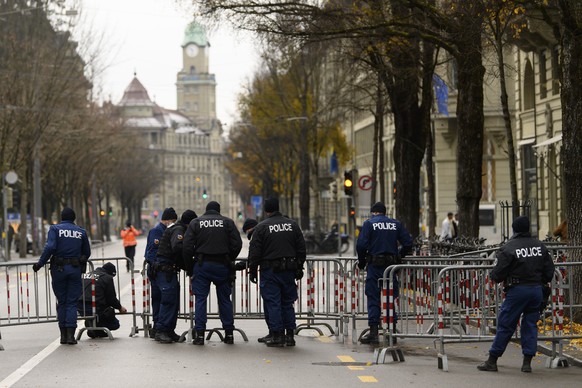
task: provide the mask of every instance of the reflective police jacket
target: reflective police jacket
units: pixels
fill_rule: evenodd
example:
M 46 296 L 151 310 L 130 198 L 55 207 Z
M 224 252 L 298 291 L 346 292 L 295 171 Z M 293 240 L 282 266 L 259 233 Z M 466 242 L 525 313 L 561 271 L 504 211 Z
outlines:
M 49 227 L 46 244 L 44 248 L 38 263 L 43 267 L 52 256 L 66 259 L 79 259 L 83 257 L 87 260 L 91 255 L 91 250 L 86 231 L 82 228 L 78 226 L 71 221 L 61 221 L 60 223 Z
M 395 256 L 399 254 L 403 257 L 411 252 L 412 246 L 412 239 L 409 233 L 403 225 L 397 220 L 390 218 L 383 214 L 378 214 L 364 222 L 356 244 L 357 255 L 359 260 L 364 260 L 367 255 L 391 255 Z
M 173 264 L 180 269 L 185 269 L 185 268 L 182 256 L 182 252 L 184 236 L 187 227 L 188 226 L 180 221 L 178 221 L 167 228 L 164 232 L 160 240 L 159 247 L 157 251 L 157 258 L 156 260 L 158 263 Z
M 106 308 L 110 306 L 119 310 L 121 306 L 120 302 L 117 298 L 113 277 L 105 271 L 102 267 L 97 267 L 92 273 L 83 275 L 83 285 L 84 289 L 83 293 L 84 301 L 86 306 L 91 304 L 91 277 L 95 277 L 95 296 L 97 312 L 101 312 Z M 91 311 L 85 311 L 85 315 L 90 315 Z
M 160 222 L 153 228 L 148 232 L 147 241 L 145 251 L 145 260 L 150 263 L 154 262 L 157 255 L 157 252 L 161 238 L 163 234 L 167 227 L 162 223 Z
M 208 210 L 201 216 L 191 221 L 186 230 L 183 245 L 183 257 L 186 264 L 187 268 L 192 268 L 193 258 L 206 255 L 211 256 L 218 256 L 223 255 L 231 261 L 236 259 L 242 248 L 242 241 L 241 236 L 233 220 L 223 216 L 218 212 L 214 210 Z
M 506 280 L 510 284 L 546 284 L 552 280 L 554 273 L 554 263 L 545 245 L 528 233 L 517 233 L 509 241 L 498 250 L 496 256 L 497 262 L 490 274 L 491 279 L 498 283 Z
M 298 224 L 293 220 L 283 216 L 280 212 L 274 212 L 266 219 L 257 225 L 254 229 L 249 249 L 249 266 L 256 269 L 261 261 L 270 260 L 275 260 L 285 258 L 296 258 L 302 268 L 306 258 L 306 247 L 303 234 Z

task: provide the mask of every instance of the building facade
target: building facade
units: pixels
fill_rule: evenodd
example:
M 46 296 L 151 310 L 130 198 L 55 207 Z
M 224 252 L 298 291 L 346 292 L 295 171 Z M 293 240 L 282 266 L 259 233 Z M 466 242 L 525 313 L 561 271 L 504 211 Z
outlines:
M 186 29 L 182 45 L 183 67 L 177 74 L 177 110 L 172 110 L 161 107 L 149 98 L 148 92 L 135 75 L 117 106 L 128 126 L 136 130 L 136 135 L 146 140 L 147 149 L 157 165 L 161 166 L 163 178 L 159 181 L 158 189 L 147 196 L 142 205 L 142 220 L 153 226 L 165 207 L 173 206 L 179 214 L 186 209 L 192 209 L 199 215 L 204 213 L 206 204 L 210 201 L 218 201 L 221 205 L 221 214 L 235 219 L 242 206 L 238 195 L 232 191 L 228 172 L 224 166 L 226 145 L 221 124 L 216 117 L 215 75 L 209 73 L 208 63 L 210 46 L 203 29 L 194 21 Z

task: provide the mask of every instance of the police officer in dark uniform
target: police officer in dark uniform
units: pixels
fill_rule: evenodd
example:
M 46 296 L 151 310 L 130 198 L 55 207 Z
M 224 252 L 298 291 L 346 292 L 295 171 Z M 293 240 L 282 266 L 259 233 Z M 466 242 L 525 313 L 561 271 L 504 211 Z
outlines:
M 391 265 L 398 264 L 403 257 L 412 251 L 412 239 L 408 231 L 398 220 L 387 217 L 385 205 L 381 202 L 376 202 L 371 208 L 372 217 L 364 222 L 356 244 L 358 260 L 358 267 L 367 271 L 365 287 L 365 292 L 367 299 L 369 333 L 361 338 L 361 344 L 379 344 L 378 332 L 380 323 L 381 290 L 377 281 L 383 277 L 384 270 Z M 397 279 L 394 279 L 394 297 L 398 297 L 398 286 Z
M 145 260 L 147 264 L 147 274 L 150 284 L 153 327 L 149 331 L 149 338 L 155 338 L 156 332 L 161 300 L 161 296 L 160 289 L 157 285 L 156 281 L 156 277 L 154 273 L 154 264 L 156 260 L 157 252 L 161 238 L 168 225 L 173 224 L 178 219 L 177 214 L 172 207 L 167 207 L 162 214 L 161 221 L 153 228 L 148 233 L 145 252 Z
M 554 263 L 545 245 L 529 234 L 530 224 L 528 217 L 520 216 L 515 219 L 512 224 L 514 234 L 510 240 L 497 251 L 496 258 L 496 264 L 490 274 L 490 278 L 497 283 L 504 282 L 506 297 L 499 310 L 497 321 L 497 331 L 492 345 L 489 351 L 489 359 L 477 366 L 480 371 L 497 371 L 497 359 L 502 356 L 517 326 L 518 321 L 521 315 L 521 342 L 523 357 L 522 372 L 531 373 L 531 361 L 537 351 L 537 324 L 543 299 L 542 287 L 551 281 L 554 275 Z
M 205 213 L 191 222 L 188 227 L 184 238 L 183 249 L 184 262 L 193 274 L 192 287 L 192 292 L 195 296 L 195 337 L 192 344 L 199 345 L 204 345 L 204 333 L 206 329 L 207 315 L 207 300 L 212 282 L 215 286 L 218 300 L 219 314 L 225 334 L 224 343 L 229 344 L 234 344 L 234 322 L 232 302 L 230 298 L 232 290 L 232 284 L 234 276 L 234 262 L 242 248 L 242 242 L 240 234 L 233 220 L 220 214 L 220 204 L 214 200 L 207 204 Z
M 50 266 L 53 291 L 57 299 L 57 316 L 61 335 L 60 344 L 76 344 L 75 335 L 77 324 L 77 302 L 82 292 L 82 280 L 81 275 L 91 254 L 90 246 L 86 231 L 82 228 L 74 224 L 76 215 L 72 208 L 66 207 L 61 212 L 61 222 L 55 225 L 51 225 L 49 229 L 46 244 L 39 260 L 32 268 L 36 272 L 50 260 Z
M 283 216 L 279 210 L 279 203 L 277 198 L 269 198 L 265 201 L 264 208 L 267 218 L 256 226 L 250 243 L 249 254 L 249 264 L 251 281 L 256 283 L 258 270 L 260 266 L 261 274 L 260 288 L 266 311 L 268 311 L 268 326 L 272 335 L 263 341 L 269 347 L 295 346 L 294 332 L 296 328 L 296 320 L 293 304 L 297 299 L 297 289 L 295 281 L 303 278 L 303 268 L 306 258 L 306 247 L 302 231 L 296 222 Z
M 121 313 L 127 313 L 126 308 L 122 306 L 117 296 L 113 279 L 117 272 L 114 264 L 110 263 L 106 263 L 101 267 L 96 268 L 93 272 L 83 275 L 83 295 L 79 301 L 79 314 L 83 316 L 92 315 L 92 281 L 94 278 L 95 284 L 95 298 L 97 322 L 97 326 L 106 328 L 112 331 L 119 329 L 120 323 L 115 314 L 115 308 Z M 91 330 L 89 329 L 87 333 L 90 338 L 108 337 L 108 334 L 102 330 Z M 88 319 L 85 322 L 85 327 L 89 328 L 93 326 L 92 320 Z
M 184 264 L 182 255 L 183 241 L 186 229 L 191 221 L 198 216 L 191 210 L 187 210 L 183 212 L 179 221 L 168 226 L 161 238 L 154 266 L 154 270 L 156 279 L 156 285 L 159 289 L 161 296 L 161 300 L 158 318 L 156 322 L 156 329 L 155 340 L 161 343 L 169 343 L 180 341 L 180 336 L 175 333 L 180 302 L 180 287 L 178 275 L 179 271 L 186 269 Z

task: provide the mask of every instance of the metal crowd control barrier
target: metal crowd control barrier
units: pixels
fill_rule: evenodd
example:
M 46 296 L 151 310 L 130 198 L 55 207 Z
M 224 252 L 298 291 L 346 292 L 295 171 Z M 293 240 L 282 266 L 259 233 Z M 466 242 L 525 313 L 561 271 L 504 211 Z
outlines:
M 56 300 L 52 292 L 49 264 L 45 265 L 39 272 L 33 273 L 32 266 L 38 261 L 19 261 L 15 262 L 0 263 L 0 295 L 6 295 L 6 299 L 0 298 L 0 327 L 58 322 L 56 310 Z M 124 258 L 111 258 L 89 259 L 87 268 L 92 271 L 95 263 L 104 262 L 115 262 L 119 269 L 119 261 L 130 260 Z M 132 310 L 127 312 L 133 315 L 133 325 L 130 336 L 134 336 L 137 331 L 135 315 L 135 303 L 132 271 L 131 275 L 132 287 Z M 95 319 L 95 312 L 94 307 L 89 315 L 85 314 L 79 315 L 77 319 Z M 120 280 L 117 276 L 115 289 L 120 290 Z M 78 340 L 86 328 L 82 327 L 77 333 Z M 95 294 L 93 289 L 91 305 L 95 306 Z M 0 342 L 0 351 L 5 349 Z M 107 330 L 109 338 L 113 338 Z M 94 329 L 101 329 L 95 325 Z
M 90 327 L 81 327 L 77 332 L 76 339 L 79 340 L 85 331 L 104 331 L 110 340 L 115 339 L 107 327 L 98 326 L 98 319 L 96 311 L 95 288 L 95 279 L 91 273 L 95 268 L 100 267 L 107 262 L 114 263 L 119 274 L 120 269 L 125 268 L 128 261 L 130 270 L 131 304 L 131 308 L 128 308 L 126 314 L 132 314 L 132 325 L 129 336 L 132 337 L 138 333 L 139 329 L 137 325 L 137 319 L 135 291 L 135 283 L 133 262 L 128 257 L 116 257 L 106 258 L 103 257 L 99 258 L 90 258 L 88 262 L 90 269 L 88 273 L 82 274 L 85 279 L 91 279 L 91 311 L 87 311 L 83 308 L 82 310 L 84 313 L 79 312 L 78 319 L 92 322 Z M 121 283 L 120 276 L 114 276 L 114 282 L 118 299 L 121 300 Z M 84 292 L 81 296 L 82 306 L 86 305 Z
M 445 343 L 493 341 L 498 310 L 504 297 L 501 287 L 496 287 L 489 277 L 494 255 L 478 257 L 472 254 L 466 257 L 431 258 L 432 263 L 398 265 L 387 268 L 382 279 L 383 307 L 383 327 L 384 331 L 382 346 L 375 351 L 374 356 L 376 362 L 384 362 L 387 354 L 391 354 L 394 361 L 405 361 L 401 350 L 395 343 L 395 338 L 422 338 L 433 339 L 438 352 L 438 368 L 448 371 L 448 362 L 445 350 Z M 572 323 L 575 310 L 581 307 L 572 303 L 573 267 L 580 268 L 581 262 L 559 262 L 568 256 L 568 251 L 579 247 L 566 248 L 561 247 L 550 251 L 556 259 L 556 273 L 552 285 L 552 300 L 548 309 L 550 316 L 542 320 L 543 326 L 538 341 L 552 341 L 552 351 L 545 366 L 550 367 L 567 366 L 567 362 L 562 352 L 564 341 L 582 337 L 571 330 L 567 333 L 563 328 L 564 322 Z M 400 272 L 400 296 L 398 305 L 393 297 L 393 274 Z M 394 322 L 398 315 L 398 334 L 389 329 Z M 519 339 L 519 329 L 514 339 Z M 456 265 L 451 265 L 457 259 Z
M 297 325 L 296 332 L 309 329 L 314 330 L 323 335 L 322 327 L 326 328 L 334 335 L 344 337 L 347 333 L 349 317 L 345 313 L 346 288 L 346 273 L 341 262 L 335 258 L 309 257 L 306 262 L 304 276 L 298 283 L 298 299 L 294 306 L 297 319 L 302 322 Z M 232 290 L 233 311 L 235 320 L 246 319 L 264 319 L 264 313 L 260 291 L 260 270 L 257 284 L 251 283 L 248 270 L 237 271 L 237 278 Z M 194 297 L 191 292 L 191 286 L 190 279 L 182 271 L 181 280 L 180 312 L 178 318 L 189 322 L 189 329 L 181 334 L 181 340 L 192 339 L 194 323 Z M 144 330 L 147 336 L 151 328 L 151 293 L 150 282 L 146 275 L 146 263 L 142 269 L 143 279 L 143 308 L 142 317 Z M 207 316 L 209 320 L 219 318 L 218 307 L 211 292 L 208 297 L 207 306 Z M 212 328 L 207 330 L 207 340 L 215 333 L 223 340 L 222 328 Z M 247 335 L 240 329 L 236 328 L 245 341 L 249 341 Z

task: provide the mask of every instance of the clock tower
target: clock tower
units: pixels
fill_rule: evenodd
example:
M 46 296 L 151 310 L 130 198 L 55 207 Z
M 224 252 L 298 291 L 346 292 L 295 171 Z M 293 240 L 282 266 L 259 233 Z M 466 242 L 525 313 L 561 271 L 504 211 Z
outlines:
M 209 53 L 210 45 L 207 38 L 206 33 L 202 26 L 194 21 L 187 26 L 182 44 L 183 66 L 177 75 L 177 109 L 191 119 L 198 128 L 205 130 L 210 129 L 212 123 L 216 118 L 216 84 L 215 75 L 209 73 Z

